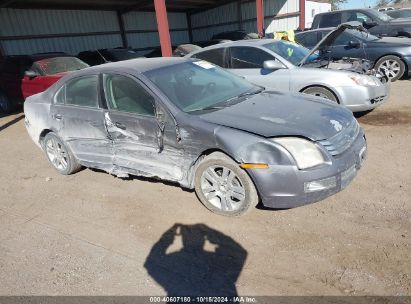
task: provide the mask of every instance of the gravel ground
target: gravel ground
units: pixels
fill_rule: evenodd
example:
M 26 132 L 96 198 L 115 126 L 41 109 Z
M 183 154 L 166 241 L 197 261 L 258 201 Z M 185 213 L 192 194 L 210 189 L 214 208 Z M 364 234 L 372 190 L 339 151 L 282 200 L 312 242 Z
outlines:
M 318 203 L 294 209 L 275 211 L 255 209 L 244 217 L 232 219 L 214 215 L 201 206 L 195 195 L 176 186 L 145 179 L 119 179 L 108 174 L 87 169 L 68 177 L 59 175 L 48 163 L 44 155 L 31 141 L 25 130 L 21 113 L 0 118 L 0 295 L 164 295 L 179 291 L 214 292 L 223 290 L 244 295 L 411 295 L 411 241 L 411 80 L 402 80 L 393 84 L 389 102 L 359 119 L 366 133 L 369 148 L 367 161 L 352 184 L 343 192 Z

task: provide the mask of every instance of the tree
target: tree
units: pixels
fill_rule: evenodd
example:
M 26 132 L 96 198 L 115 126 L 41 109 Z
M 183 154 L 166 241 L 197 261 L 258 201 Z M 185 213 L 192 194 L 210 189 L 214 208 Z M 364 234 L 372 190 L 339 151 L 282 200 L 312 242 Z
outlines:
M 332 10 L 338 10 L 340 5 L 347 2 L 347 0 L 330 0 Z

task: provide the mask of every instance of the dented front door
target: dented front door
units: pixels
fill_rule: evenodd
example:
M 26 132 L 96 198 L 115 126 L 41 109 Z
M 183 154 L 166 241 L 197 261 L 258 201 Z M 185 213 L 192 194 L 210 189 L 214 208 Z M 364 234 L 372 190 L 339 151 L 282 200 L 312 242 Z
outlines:
M 103 79 L 108 110 L 105 115 L 105 121 L 108 132 L 113 143 L 114 156 L 113 161 L 115 168 L 116 174 L 128 173 L 146 176 L 156 176 L 164 179 L 175 180 L 180 180 L 182 177 L 182 171 L 179 167 L 179 162 L 181 162 L 182 152 L 171 145 L 165 132 L 170 126 L 167 121 L 163 121 L 164 117 L 159 121 L 157 114 L 155 98 L 140 81 L 130 76 L 115 74 L 110 75 L 104 75 Z

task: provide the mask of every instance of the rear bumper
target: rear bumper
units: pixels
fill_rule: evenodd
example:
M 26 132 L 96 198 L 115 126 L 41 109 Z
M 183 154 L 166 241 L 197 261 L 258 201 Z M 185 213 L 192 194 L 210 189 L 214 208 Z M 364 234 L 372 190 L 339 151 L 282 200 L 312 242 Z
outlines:
M 353 112 L 359 112 L 364 111 L 371 110 L 381 105 L 387 101 L 389 97 L 391 87 L 391 83 L 387 82 L 378 86 L 361 86 L 359 85 L 351 87 L 335 87 L 338 96 L 341 104 L 343 105 Z
M 365 159 L 367 147 L 365 137 L 362 131 L 349 149 L 342 154 L 333 158 L 332 164 L 327 164 L 317 168 L 304 170 L 300 170 L 294 166 L 270 166 L 267 170 L 255 169 L 248 170 L 258 190 L 261 199 L 264 206 L 271 208 L 292 208 L 316 202 L 332 195 L 342 190 L 353 180 Z M 327 188 L 315 191 L 311 191 L 306 188 L 314 182 L 327 184 Z

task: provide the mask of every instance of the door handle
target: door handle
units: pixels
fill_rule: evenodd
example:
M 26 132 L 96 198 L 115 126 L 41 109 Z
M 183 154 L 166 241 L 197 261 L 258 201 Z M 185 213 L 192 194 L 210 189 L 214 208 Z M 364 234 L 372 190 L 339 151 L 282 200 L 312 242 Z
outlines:
M 53 117 L 55 118 L 53 119 L 60 120 L 62 119 L 62 115 L 60 114 L 55 114 Z
M 116 121 L 115 126 L 123 130 L 127 129 L 126 128 L 126 126 L 121 123 L 117 122 Z

